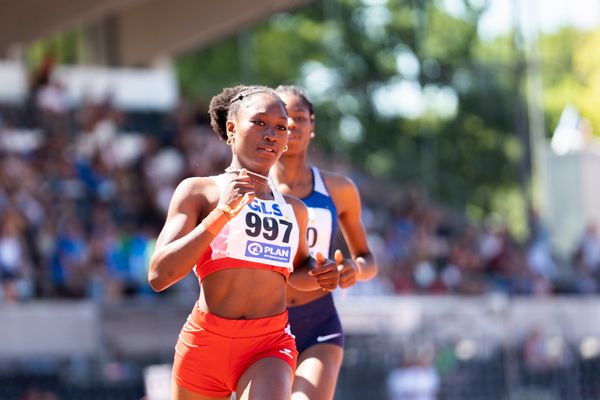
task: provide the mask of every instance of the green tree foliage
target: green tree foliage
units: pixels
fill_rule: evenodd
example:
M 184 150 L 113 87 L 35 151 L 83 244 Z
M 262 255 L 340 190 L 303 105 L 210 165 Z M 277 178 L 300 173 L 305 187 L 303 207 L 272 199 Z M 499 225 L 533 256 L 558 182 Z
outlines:
M 485 2 L 464 0 L 461 15 L 454 15 L 444 9 L 440 1 L 428 0 L 363 1 L 359 0 L 322 0 L 298 12 L 276 15 L 269 21 L 242 34 L 179 60 L 177 67 L 184 91 L 205 101 L 224 86 L 241 82 L 266 84 L 295 83 L 304 87 L 315 104 L 317 115 L 317 144 L 328 153 L 345 157 L 367 174 L 398 184 L 418 183 L 442 203 L 461 209 L 469 205 L 485 214 L 493 207 L 495 195 L 516 187 L 518 180 L 517 167 L 524 153 L 521 142 L 515 134 L 515 110 L 522 104 L 512 63 L 511 42 L 482 44 L 477 34 L 477 23 Z M 489 47 L 503 48 L 500 52 Z
M 600 30 L 585 32 L 577 31 L 572 28 L 564 28 L 554 33 L 546 35 L 541 39 L 542 69 L 544 84 L 544 107 L 548 129 L 548 133 L 552 133 L 566 104 L 576 105 L 582 116 L 589 120 L 596 134 L 600 134 L 600 116 L 597 112 L 600 108 L 600 51 Z
M 77 30 L 68 32 L 56 34 L 48 38 L 39 40 L 31 44 L 26 54 L 26 60 L 29 65 L 33 67 L 40 65 L 46 56 L 51 55 L 57 64 L 77 64 L 78 43 L 81 39 L 81 32 Z
M 600 115 L 598 112 L 600 105 L 600 30 L 586 33 L 581 40 L 581 45 L 576 48 L 574 57 L 575 69 L 575 73 L 580 83 L 580 93 L 576 102 L 579 106 L 584 117 L 589 119 L 596 135 L 600 135 Z

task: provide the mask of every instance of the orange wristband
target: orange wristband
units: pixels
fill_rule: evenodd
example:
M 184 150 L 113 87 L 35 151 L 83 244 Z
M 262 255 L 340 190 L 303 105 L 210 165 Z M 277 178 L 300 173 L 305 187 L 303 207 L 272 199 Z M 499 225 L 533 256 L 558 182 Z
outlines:
M 201 223 L 204 226 L 205 230 L 209 232 L 215 236 L 217 236 L 220 231 L 227 223 L 230 219 L 221 209 L 215 209 L 211 211 Z

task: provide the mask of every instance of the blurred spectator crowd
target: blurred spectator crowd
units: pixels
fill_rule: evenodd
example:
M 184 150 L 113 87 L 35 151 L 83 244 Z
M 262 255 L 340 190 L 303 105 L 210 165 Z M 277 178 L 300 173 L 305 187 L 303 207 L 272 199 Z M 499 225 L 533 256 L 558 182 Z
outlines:
M 102 104 L 86 103 L 76 108 L 70 107 L 65 94 L 60 85 L 43 75 L 32 84 L 31 96 L 24 107 L 1 106 L 0 112 L 0 300 L 5 301 L 39 298 L 92 298 L 105 302 L 125 296 L 150 293 L 146 278 L 148 258 L 163 222 L 170 197 L 177 183 L 185 176 L 219 173 L 229 163 L 229 149 L 209 129 L 205 121 L 195 121 L 196 113 L 183 107 L 168 115 L 146 113 L 128 114 L 115 109 L 109 99 Z
M 402 294 L 433 293 L 451 293 L 469 295 L 476 295 L 494 292 L 510 295 L 592 294 L 598 291 L 600 259 L 600 238 L 595 225 L 591 224 L 585 229 L 573 254 L 566 260 L 555 255 L 551 246 L 550 235 L 540 218 L 534 210 L 529 210 L 530 235 L 523 241 L 517 240 L 502 221 L 493 221 L 478 225 L 468 222 L 464 216 L 456 214 L 430 202 L 416 186 L 403 190 L 402 197 L 387 208 L 379 208 L 371 201 L 365 208 L 365 219 L 370 227 L 372 248 L 376 254 L 382 271 L 381 275 L 390 292 Z M 358 284 L 355 291 L 361 290 Z
M 0 301 L 20 301 L 38 298 L 91 298 L 100 301 L 109 301 L 132 295 L 154 296 L 146 282 L 147 261 L 164 218 L 171 194 L 179 181 L 186 176 L 218 174 L 229 164 L 231 150 L 209 128 L 205 106 L 193 107 L 183 104 L 168 114 L 124 112 L 113 107 L 109 98 L 101 104 L 90 102 L 72 107 L 59 83 L 53 81 L 43 68 L 32 80 L 31 93 L 27 103 L 20 107 L 0 105 Z M 534 228 L 525 243 L 517 242 L 504 224 L 477 226 L 429 201 L 417 186 L 404 188 L 399 196 L 390 195 L 386 204 L 380 203 L 382 190 L 372 178 L 363 176 L 347 163 L 331 159 L 315 150 L 312 155 L 316 164 L 354 177 L 363 197 L 363 216 L 372 249 L 379 262 L 381 273 L 375 280 L 352 287 L 348 294 L 456 293 L 473 295 L 496 291 L 512 294 L 545 295 L 558 292 L 575 293 L 597 292 L 600 261 L 600 239 L 593 225 L 586 230 L 576 253 L 566 269 L 553 256 L 548 232 L 532 210 L 530 217 Z

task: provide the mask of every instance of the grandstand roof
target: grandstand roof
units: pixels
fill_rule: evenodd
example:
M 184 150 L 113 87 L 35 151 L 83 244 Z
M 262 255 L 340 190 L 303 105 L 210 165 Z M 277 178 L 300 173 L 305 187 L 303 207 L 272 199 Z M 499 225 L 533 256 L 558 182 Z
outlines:
M 109 40 L 110 52 L 116 55 L 112 59 L 114 64 L 123 65 L 144 65 L 163 55 L 176 55 L 186 51 L 201 47 L 254 24 L 277 12 L 286 11 L 311 2 L 312 0 L 113 0 L 23 0 L 16 1 L 0 0 L 0 52 L 5 56 L 13 45 L 26 44 L 36 40 L 79 27 L 95 27 L 101 23 L 110 25 Z M 106 35 L 106 29 L 101 34 Z M 97 47 L 94 51 L 102 50 Z

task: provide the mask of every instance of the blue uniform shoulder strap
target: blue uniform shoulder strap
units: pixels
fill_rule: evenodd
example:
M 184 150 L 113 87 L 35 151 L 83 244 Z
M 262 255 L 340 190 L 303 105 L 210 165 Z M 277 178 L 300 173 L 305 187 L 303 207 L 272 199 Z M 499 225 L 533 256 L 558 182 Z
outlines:
M 324 180 L 320 171 L 317 167 L 313 166 L 311 166 L 312 172 L 313 172 L 314 182 L 314 186 L 313 190 L 322 194 L 329 197 L 329 193 L 325 185 Z

